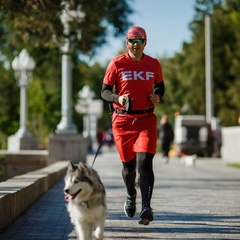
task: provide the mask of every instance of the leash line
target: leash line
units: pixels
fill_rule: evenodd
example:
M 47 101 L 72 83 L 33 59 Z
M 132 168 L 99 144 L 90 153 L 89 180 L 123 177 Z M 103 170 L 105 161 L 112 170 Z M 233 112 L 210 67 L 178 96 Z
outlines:
M 106 132 L 104 135 L 104 136 L 99 145 L 95 154 L 91 167 L 93 168 L 93 166 L 95 162 L 101 148 L 105 139 L 106 139 L 106 137 L 111 128 L 111 126 Z M 127 100 L 124 106 L 126 106 L 124 107 L 128 109 L 126 110 L 130 110 L 131 106 L 131 101 L 130 97 L 127 97 Z M 119 114 L 120 113 L 116 113 L 115 117 L 112 121 L 112 125 L 118 116 Z
M 109 132 L 111 128 L 112 127 L 108 128 L 108 129 L 104 135 L 104 136 L 99 145 L 95 154 L 91 167 L 93 168 L 93 166 L 98 155 L 101 148 L 103 144 L 105 139 L 106 139 L 106 137 Z M 119 114 L 118 112 L 112 122 L 113 124 Z

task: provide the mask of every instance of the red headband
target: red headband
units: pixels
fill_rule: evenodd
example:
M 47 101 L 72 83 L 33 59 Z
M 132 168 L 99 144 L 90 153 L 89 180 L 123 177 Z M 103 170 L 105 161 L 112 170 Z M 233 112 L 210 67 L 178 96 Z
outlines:
M 138 26 L 134 26 L 130 28 L 127 34 L 127 37 L 128 39 L 133 38 L 147 39 L 147 37 L 146 33 L 144 29 Z

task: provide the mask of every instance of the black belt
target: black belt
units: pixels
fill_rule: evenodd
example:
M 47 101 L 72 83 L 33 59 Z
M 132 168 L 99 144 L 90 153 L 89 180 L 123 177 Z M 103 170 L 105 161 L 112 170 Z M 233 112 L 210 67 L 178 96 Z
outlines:
M 140 114 L 149 113 L 154 111 L 154 108 L 149 108 L 151 109 L 139 110 L 135 110 L 125 111 L 127 110 L 114 109 L 115 113 L 124 114 Z

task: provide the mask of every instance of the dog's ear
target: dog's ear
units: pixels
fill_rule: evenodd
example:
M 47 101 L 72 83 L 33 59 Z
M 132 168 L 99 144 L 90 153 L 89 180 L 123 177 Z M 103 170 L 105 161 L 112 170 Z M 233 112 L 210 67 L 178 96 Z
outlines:
M 68 164 L 68 170 L 67 168 L 68 171 L 74 169 L 75 168 L 74 164 L 70 161 Z
M 81 162 L 79 162 L 78 166 L 78 170 L 83 173 L 87 175 L 91 174 L 90 173 L 90 171 L 87 165 Z

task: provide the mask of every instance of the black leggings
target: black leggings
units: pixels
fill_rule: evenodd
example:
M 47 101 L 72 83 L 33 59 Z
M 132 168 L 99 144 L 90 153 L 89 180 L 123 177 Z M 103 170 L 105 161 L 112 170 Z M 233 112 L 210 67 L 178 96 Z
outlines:
M 154 154 L 142 152 L 138 153 L 137 153 L 136 157 L 131 160 L 132 161 L 126 162 L 122 162 L 123 166 L 122 172 L 122 176 L 127 189 L 127 192 L 129 196 L 134 196 L 136 193 L 135 185 L 136 173 L 136 166 L 138 163 L 139 175 L 139 179 L 140 189 L 142 197 L 142 205 L 145 206 L 150 206 L 154 183 L 154 174 L 152 164 L 153 166 L 153 160 Z

